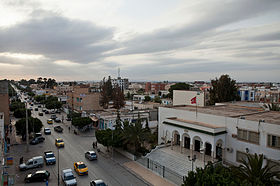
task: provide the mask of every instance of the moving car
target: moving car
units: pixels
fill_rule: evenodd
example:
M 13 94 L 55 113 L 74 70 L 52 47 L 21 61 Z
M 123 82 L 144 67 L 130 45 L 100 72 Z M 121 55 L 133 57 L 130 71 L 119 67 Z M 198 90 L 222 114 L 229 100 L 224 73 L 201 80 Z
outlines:
M 62 138 L 58 138 L 56 139 L 55 140 L 55 145 L 58 147 L 64 147 L 64 142 Z
M 88 173 L 88 168 L 83 162 L 79 161 L 80 162 L 75 162 L 74 165 L 74 169 L 78 174 L 79 175 L 87 175 Z
M 54 153 L 51 151 L 48 151 L 44 152 L 44 157 L 46 164 L 46 165 L 55 164 L 56 163 L 56 159 Z
M 39 116 L 43 116 L 43 112 L 39 112 L 38 114 Z
M 49 179 L 50 173 L 46 170 L 39 170 L 41 171 L 37 171 L 32 174 L 28 174 L 25 178 L 25 182 L 27 183 L 32 182 L 44 182 Z
M 53 124 L 53 120 L 52 119 L 48 119 L 47 122 L 49 124 Z
M 44 163 L 43 158 L 42 156 L 38 156 L 34 157 L 30 159 L 25 163 L 20 164 L 19 166 L 20 170 L 25 170 L 33 168 L 42 167 L 43 167 Z
M 73 120 L 69 117 L 66 118 L 67 121 L 70 121 Z
M 60 114 L 62 112 L 60 110 L 56 110 L 56 113 Z
M 61 171 L 61 173 L 62 181 L 63 181 L 65 186 L 76 186 L 77 184 L 77 182 L 73 173 L 71 169 L 69 168 L 70 169 L 65 169 Z
M 45 110 L 45 114 L 49 114 L 49 111 L 47 110 Z
M 55 118 L 55 122 L 60 123 L 61 123 L 61 119 L 59 118 Z
M 55 126 L 54 129 L 56 132 L 62 133 L 63 132 L 63 128 L 60 126 Z
M 90 186 L 107 186 L 104 182 L 103 180 L 94 180 L 90 182 Z
M 51 119 L 55 120 L 57 118 L 55 114 L 52 114 L 51 117 Z
M 38 108 L 33 109 L 36 111 L 38 111 Z
M 44 134 L 49 135 L 51 134 L 51 129 L 49 128 L 44 128 Z
M 46 139 L 44 137 L 41 136 L 33 138 L 30 142 L 31 145 L 34 145 L 42 142 Z
M 90 160 L 97 160 L 97 156 L 95 152 L 93 151 L 88 151 L 85 153 L 85 157 Z

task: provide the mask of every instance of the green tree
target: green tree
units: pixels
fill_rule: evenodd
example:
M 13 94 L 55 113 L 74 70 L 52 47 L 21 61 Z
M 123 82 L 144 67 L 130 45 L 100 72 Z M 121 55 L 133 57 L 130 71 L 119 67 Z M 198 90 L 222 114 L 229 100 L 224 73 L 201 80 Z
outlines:
M 159 96 L 157 96 L 154 98 L 154 102 L 158 103 L 162 103 L 162 102 Z
M 256 185 L 273 185 L 280 184 L 279 180 L 278 182 L 273 178 L 276 176 L 280 176 L 280 171 L 272 171 L 273 167 L 269 167 L 268 165 L 263 166 L 264 155 L 262 154 L 259 155 L 255 153 L 254 155 L 247 154 L 245 159 L 241 160 L 241 165 L 237 167 L 232 167 L 232 171 L 236 177 L 240 179 L 241 180 L 246 180 L 246 182 L 253 186 Z
M 32 132 L 36 133 L 41 131 L 41 130 L 43 126 L 43 125 L 40 119 L 31 117 L 29 117 L 28 120 L 28 133 L 30 134 Z M 16 129 L 16 131 L 17 135 L 21 135 L 23 139 L 26 133 L 26 118 L 24 118 L 19 120 L 18 120 L 15 125 Z
M 22 118 L 26 117 L 26 108 L 19 108 L 15 110 L 14 113 L 15 118 Z M 32 116 L 31 115 L 31 110 L 28 109 L 27 111 L 28 113 L 28 117 Z
M 10 111 L 14 111 L 18 109 L 25 108 L 25 103 L 18 101 L 14 101 L 16 102 L 12 102 L 10 106 Z
M 151 101 L 151 97 L 147 95 L 144 97 L 144 101 L 147 102 Z
M 240 181 L 234 177 L 230 169 L 226 167 L 225 168 L 222 164 L 218 164 L 214 165 L 210 162 L 210 163 L 206 165 L 204 169 L 202 168 L 196 168 L 196 172 L 192 171 L 188 172 L 188 174 L 182 185 L 183 186 L 202 186 L 200 185 L 209 186 L 214 186 L 218 185 L 223 186 L 237 186 L 242 185 L 238 182 Z
M 46 99 L 45 95 L 36 95 L 34 98 L 36 102 L 38 102 L 42 104 L 44 104 L 44 103 Z
M 101 96 L 100 105 L 104 107 L 102 108 L 108 108 L 109 101 L 111 101 L 112 100 L 113 90 L 111 82 L 111 78 L 109 75 L 107 82 L 105 78 L 105 76 L 103 79 L 100 84 L 101 90 Z
M 239 100 L 239 98 L 236 85 L 236 81 L 230 78 L 229 75 L 222 75 L 219 79 L 211 80 L 211 83 L 212 87 L 210 90 L 210 99 L 209 103 L 210 105 L 214 105 L 215 103 L 226 102 L 230 101 Z
M 122 93 L 120 86 L 119 88 L 118 86 L 113 89 L 113 94 L 112 96 L 114 108 L 118 109 L 122 108 L 125 104 L 125 100 L 123 92 Z
M 58 101 L 58 98 L 54 96 L 49 96 L 45 102 L 45 107 L 48 109 L 60 109 L 62 107 L 62 103 Z
M 173 85 L 169 88 L 169 92 L 168 97 L 172 99 L 173 97 L 173 90 L 189 90 L 190 89 L 190 85 L 185 83 L 180 83 L 182 82 L 178 83 L 175 83 L 177 84 Z
M 80 129 L 92 123 L 92 120 L 88 117 L 74 117 L 72 120 L 72 125 L 73 125 L 79 128 Z
M 266 104 L 264 105 L 267 109 L 268 107 L 270 111 L 280 111 L 280 104 L 274 103 L 270 103 L 272 104 Z
M 112 146 L 112 131 L 111 129 L 107 129 L 105 130 L 100 130 L 96 131 L 96 136 L 97 142 L 102 144 L 103 145 L 107 147 L 107 152 L 109 148 L 109 146 Z

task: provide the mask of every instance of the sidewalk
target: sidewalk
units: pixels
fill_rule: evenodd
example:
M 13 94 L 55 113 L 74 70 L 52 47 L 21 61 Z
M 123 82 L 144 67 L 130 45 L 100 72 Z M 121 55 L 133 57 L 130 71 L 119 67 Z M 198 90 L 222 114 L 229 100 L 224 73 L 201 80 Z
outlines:
M 147 169 L 135 161 L 130 160 L 126 158 L 126 161 L 116 156 L 117 152 L 114 151 L 115 154 L 113 160 L 114 161 L 128 170 L 132 173 L 137 177 L 142 180 L 144 180 L 148 184 L 156 186 L 173 186 L 175 185 L 171 183 L 165 179 L 151 171 L 152 170 Z M 111 148 L 109 152 L 108 153 L 107 148 L 108 147 L 103 146 L 103 145 L 98 143 L 97 147 L 103 155 L 108 158 L 112 157 L 112 153 Z

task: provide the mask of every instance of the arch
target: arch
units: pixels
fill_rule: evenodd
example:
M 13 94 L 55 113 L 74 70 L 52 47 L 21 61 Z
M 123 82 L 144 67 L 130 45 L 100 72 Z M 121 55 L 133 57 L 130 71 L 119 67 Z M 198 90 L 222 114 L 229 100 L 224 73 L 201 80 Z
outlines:
M 192 141 L 194 146 L 194 151 L 200 152 L 201 146 L 202 148 L 203 143 L 202 139 L 198 136 L 194 136 Z
M 171 134 L 169 130 L 166 130 L 165 134 L 165 138 L 166 142 L 170 141 L 171 139 Z
M 187 149 L 190 149 L 191 139 L 189 134 L 187 133 L 183 133 L 182 136 L 183 147 Z
M 175 145 L 180 145 L 180 133 L 176 130 L 175 129 L 172 133 L 172 135 L 173 141 Z

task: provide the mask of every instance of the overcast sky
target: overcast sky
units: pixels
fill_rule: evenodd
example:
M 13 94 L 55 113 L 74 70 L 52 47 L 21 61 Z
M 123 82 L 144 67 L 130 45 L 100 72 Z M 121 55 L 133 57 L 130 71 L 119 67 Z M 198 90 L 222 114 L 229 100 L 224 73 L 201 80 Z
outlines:
M 120 68 L 121 76 L 130 80 L 147 81 L 186 81 L 203 80 L 208 81 L 223 74 L 228 74 L 238 81 L 267 81 L 280 82 L 280 0 L 81 0 L 0 0 L 0 79 L 36 79 L 40 76 L 54 78 L 58 81 L 69 80 L 99 80 L 108 76 L 117 77 L 117 69 Z

